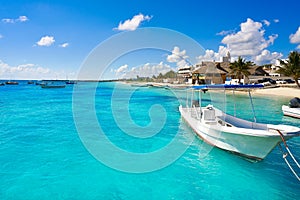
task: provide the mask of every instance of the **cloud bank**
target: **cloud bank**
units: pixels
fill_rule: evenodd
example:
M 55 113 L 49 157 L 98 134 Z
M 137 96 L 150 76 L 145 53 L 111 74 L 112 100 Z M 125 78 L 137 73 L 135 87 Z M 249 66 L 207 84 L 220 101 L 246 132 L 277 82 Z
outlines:
M 272 45 L 279 35 L 275 34 L 267 36 L 266 37 L 262 22 L 256 22 L 249 18 L 246 21 L 240 24 L 240 28 L 237 32 L 223 31 L 220 32 L 219 35 L 223 35 L 224 37 L 221 42 L 226 46 L 220 45 L 217 53 L 212 50 L 206 50 L 205 54 L 198 57 L 198 61 L 210 61 L 212 60 L 221 61 L 221 58 L 229 51 L 233 60 L 240 56 L 245 57 L 253 61 L 258 65 L 273 62 L 273 61 L 282 57 L 282 54 L 277 52 L 270 52 L 267 48 Z M 266 20 L 262 20 L 265 26 L 269 26 L 270 22 Z
M 17 65 L 18 66 L 12 66 L 0 60 L 0 79 L 11 79 L 26 80 L 30 80 L 51 79 L 65 79 L 67 75 L 69 79 L 70 78 L 71 79 L 75 78 L 76 73 L 72 72 L 68 73 L 63 70 L 59 71 L 55 71 L 45 67 L 30 63 Z
M 131 70 L 127 64 L 121 66 L 115 70 L 114 71 L 117 78 L 136 78 L 137 76 L 142 77 L 151 77 L 154 75 L 156 76 L 160 74 L 160 73 L 164 74 L 170 71 L 171 70 L 175 70 L 167 64 L 161 62 L 157 64 L 149 63 L 147 63 L 141 66 L 137 67 L 132 67 Z
M 50 74 L 51 70 L 48 68 L 41 67 L 33 64 L 23 64 L 16 66 L 11 66 L 8 64 L 0 60 L 0 77 L 3 79 L 11 78 L 16 79 L 40 79 L 40 78 Z

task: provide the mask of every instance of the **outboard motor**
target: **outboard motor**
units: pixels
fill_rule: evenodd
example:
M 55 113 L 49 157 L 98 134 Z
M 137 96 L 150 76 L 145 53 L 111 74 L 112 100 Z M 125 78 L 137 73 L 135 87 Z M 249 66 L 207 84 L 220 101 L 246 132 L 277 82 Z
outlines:
M 289 107 L 294 108 L 300 108 L 300 99 L 298 97 L 294 97 L 296 98 L 291 99 L 289 103 Z

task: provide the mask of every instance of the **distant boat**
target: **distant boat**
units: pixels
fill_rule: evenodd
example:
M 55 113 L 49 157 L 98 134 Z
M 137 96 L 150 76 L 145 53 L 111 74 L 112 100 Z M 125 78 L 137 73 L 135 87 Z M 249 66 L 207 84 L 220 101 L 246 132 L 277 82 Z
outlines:
M 69 80 L 64 83 L 68 84 L 78 84 L 76 83 L 78 82 Z
M 296 118 L 300 118 L 300 99 L 298 97 L 294 97 L 296 98 L 291 99 L 288 106 L 283 104 L 282 109 L 284 115 Z
M 130 85 L 132 86 L 130 87 L 153 87 L 153 84 L 149 83 L 144 83 L 146 84 L 140 83 L 134 83 Z
M 130 85 L 133 87 L 146 87 L 151 86 L 147 84 L 143 84 L 135 83 Z
M 41 86 L 40 84 L 41 88 L 48 88 L 46 89 L 51 88 L 65 88 L 66 86 L 67 85 L 62 85 L 48 84 L 41 84 Z
M 27 84 L 34 84 L 34 81 L 28 81 Z
M 8 81 L 4 84 L 9 85 L 18 85 L 19 83 L 15 81 Z
M 45 82 L 38 81 L 34 84 L 39 85 L 45 85 Z

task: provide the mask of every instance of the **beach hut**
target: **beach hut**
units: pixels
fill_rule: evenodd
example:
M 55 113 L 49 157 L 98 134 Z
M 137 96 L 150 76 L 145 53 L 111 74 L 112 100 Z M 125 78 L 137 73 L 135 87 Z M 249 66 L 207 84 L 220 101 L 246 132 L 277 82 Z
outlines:
M 193 72 L 193 82 L 196 84 L 221 84 L 225 83 L 226 77 L 226 76 L 228 72 L 219 65 L 214 63 L 215 62 L 204 62 L 206 63 L 202 63 L 202 65 L 198 66 Z

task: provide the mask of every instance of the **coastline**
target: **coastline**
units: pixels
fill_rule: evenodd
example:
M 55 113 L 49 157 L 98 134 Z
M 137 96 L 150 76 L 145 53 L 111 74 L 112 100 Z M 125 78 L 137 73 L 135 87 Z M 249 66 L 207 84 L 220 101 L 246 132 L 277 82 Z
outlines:
M 289 86 L 269 87 L 268 89 L 268 87 L 260 89 L 255 89 L 250 92 L 254 95 L 265 96 L 276 96 L 292 98 L 295 97 L 299 97 L 300 99 L 300 88 L 297 88 L 296 85 L 289 85 Z M 173 88 L 180 88 L 184 89 L 184 88 L 192 86 L 193 85 L 179 84 L 165 83 L 145 82 L 131 82 L 121 81 L 122 83 L 130 85 L 136 85 L 134 84 L 141 85 L 146 85 L 156 87 L 168 87 L 172 89 Z M 236 91 L 241 94 L 246 93 L 243 91 Z

